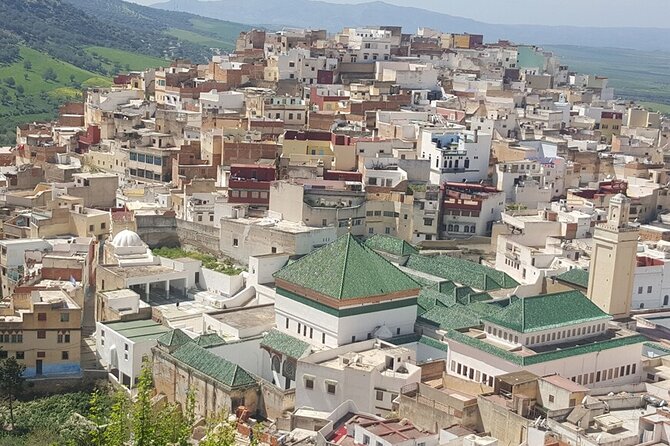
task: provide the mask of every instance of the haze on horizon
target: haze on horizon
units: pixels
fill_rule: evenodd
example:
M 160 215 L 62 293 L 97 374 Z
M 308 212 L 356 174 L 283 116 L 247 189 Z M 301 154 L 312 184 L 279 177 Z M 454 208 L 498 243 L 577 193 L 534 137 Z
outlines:
M 598 27 L 617 27 L 670 28 L 667 19 L 670 15 L 670 0 L 639 0 L 636 4 L 626 0 L 562 0 L 558 3 L 547 0 L 481 0 L 475 3 L 462 0 L 414 0 L 410 3 L 406 0 L 382 0 L 388 3 L 404 6 L 412 6 L 461 17 L 465 17 L 484 22 L 496 24 L 513 24 L 566 25 Z M 323 0 L 332 3 L 353 4 L 366 2 L 370 0 Z M 145 5 L 163 2 L 167 0 L 128 0 Z M 184 4 L 194 0 L 176 0 L 178 4 Z

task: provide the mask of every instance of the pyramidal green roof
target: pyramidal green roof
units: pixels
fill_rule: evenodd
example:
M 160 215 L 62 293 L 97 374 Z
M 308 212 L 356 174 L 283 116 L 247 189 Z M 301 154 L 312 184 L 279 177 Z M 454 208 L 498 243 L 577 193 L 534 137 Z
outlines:
M 419 250 L 404 240 L 391 236 L 380 234 L 376 234 L 365 241 L 365 245 L 373 250 L 390 254 L 397 256 L 403 256 L 413 254 L 418 254 Z
M 574 268 L 556 276 L 556 279 L 574 285 L 578 286 L 582 288 L 588 288 L 589 272 L 583 269 L 579 268 Z
M 520 284 L 505 273 L 481 264 L 462 259 L 444 255 L 436 256 L 427 256 L 416 254 L 412 254 L 405 265 L 408 268 L 458 283 L 478 290 L 487 291 L 502 289 L 508 289 L 517 287 Z
M 609 315 L 602 310 L 579 291 L 568 291 L 564 292 L 523 298 L 515 300 L 500 312 L 490 314 L 483 319 L 522 333 L 548 329 L 592 321 L 610 319 Z
M 265 336 L 261 342 L 261 346 L 269 348 L 284 355 L 295 359 L 299 359 L 311 351 L 310 345 L 306 342 L 275 329 L 273 329 Z
M 352 299 L 380 295 L 421 288 L 419 284 L 381 256 L 360 242 L 350 234 L 346 234 L 329 244 L 318 249 L 276 272 L 274 277 L 339 300 Z
M 193 340 L 180 329 L 174 329 L 160 336 L 157 340 L 158 343 L 164 346 L 169 347 L 179 347 Z
M 196 341 L 197 345 L 198 345 L 204 348 L 208 348 L 217 346 L 225 344 L 227 342 L 223 338 L 216 333 L 207 333 L 201 335 L 197 337 Z
M 193 342 L 189 342 L 180 347 L 173 352 L 172 356 L 183 363 L 230 388 L 247 387 L 256 384 L 256 379 L 248 372 L 241 367 L 223 358 L 212 353 L 208 350 L 198 345 Z

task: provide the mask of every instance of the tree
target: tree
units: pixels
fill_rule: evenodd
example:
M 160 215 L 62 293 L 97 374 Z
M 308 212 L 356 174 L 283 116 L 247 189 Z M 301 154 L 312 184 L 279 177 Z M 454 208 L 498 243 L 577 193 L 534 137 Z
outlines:
M 151 365 L 147 361 L 143 366 L 138 380 L 137 393 L 137 397 L 133 405 L 131 423 L 134 439 L 134 446 L 149 446 L 153 443 L 154 431 L 154 427 L 152 423 L 152 412 L 151 401 L 153 389 L 152 384 Z
M 25 379 L 23 376 L 25 369 L 25 365 L 18 363 L 14 357 L 10 357 L 0 361 L 0 394 L 4 395 L 8 402 L 11 427 L 13 430 L 15 421 L 14 419 L 13 404 L 14 401 L 22 392 Z
M 32 62 L 28 59 L 26 59 L 23 64 L 24 69 L 28 71 L 30 71 L 32 68 Z
M 23 95 L 25 91 L 24 86 L 20 84 L 16 86 L 16 90 L 18 94 Z
M 128 413 L 130 408 L 130 403 L 127 395 L 124 391 L 120 390 L 114 395 L 113 403 L 105 431 L 103 437 L 105 446 L 123 446 L 130 437 Z
M 15 86 L 16 84 L 16 82 L 14 78 L 12 77 L 8 77 L 4 79 L 4 83 L 11 88 Z
M 200 441 L 199 446 L 232 446 L 236 444 L 236 430 L 234 425 L 229 421 L 227 416 L 222 416 L 217 418 L 208 420 L 205 437 Z
M 49 67 L 44 71 L 43 75 L 43 79 L 46 81 L 54 81 L 54 83 L 57 79 L 57 75 L 55 71 L 52 67 Z

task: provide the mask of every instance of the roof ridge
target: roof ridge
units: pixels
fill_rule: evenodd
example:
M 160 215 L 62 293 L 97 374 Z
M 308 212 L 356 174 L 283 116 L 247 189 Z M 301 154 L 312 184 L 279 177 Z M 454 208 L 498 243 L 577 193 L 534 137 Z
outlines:
M 349 255 L 350 249 L 350 242 L 353 236 L 349 231 L 344 237 L 346 237 L 346 241 L 345 254 L 343 262 L 342 269 L 341 281 L 339 285 L 339 291 L 338 298 L 341 299 L 344 293 L 344 287 L 346 274 Z

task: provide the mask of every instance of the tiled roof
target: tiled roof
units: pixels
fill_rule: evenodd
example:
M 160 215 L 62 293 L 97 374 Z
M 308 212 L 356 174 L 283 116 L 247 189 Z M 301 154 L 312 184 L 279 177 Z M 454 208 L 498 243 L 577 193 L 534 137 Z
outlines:
M 583 269 L 579 268 L 574 268 L 556 276 L 556 279 L 566 283 L 578 286 L 584 288 L 588 288 L 589 272 Z
M 598 320 L 610 319 L 609 315 L 602 310 L 579 291 L 568 291 L 564 292 L 521 298 L 515 301 L 500 312 L 490 315 L 484 318 L 493 323 L 522 333 L 531 332 Z
M 159 344 L 170 348 L 173 347 L 179 347 L 183 345 L 192 341 L 193 340 L 180 329 L 175 329 L 160 336 L 157 340 Z
M 520 284 L 506 274 L 489 267 L 466 260 L 444 255 L 430 257 L 418 254 L 410 255 L 405 267 L 458 283 L 478 290 L 487 291 L 514 288 Z
M 376 234 L 365 241 L 365 245 L 371 249 L 398 256 L 403 256 L 413 254 L 418 254 L 419 250 L 410 244 L 403 240 L 395 237 L 381 234 Z
M 448 345 L 445 343 L 435 339 L 425 336 L 421 336 L 419 343 L 447 352 L 448 350 Z
M 456 341 L 478 349 L 484 352 L 494 355 L 511 363 L 523 366 L 527 366 L 540 363 L 557 360 L 579 355 L 601 351 L 633 344 L 641 344 L 645 342 L 646 338 L 640 335 L 635 335 L 617 338 L 601 341 L 590 342 L 586 344 L 539 353 L 529 356 L 521 356 L 476 338 L 471 337 L 456 330 L 448 330 L 447 337 Z
M 212 353 L 208 350 L 192 342 L 190 342 L 176 349 L 172 354 L 174 358 L 196 370 L 232 389 L 236 388 L 252 386 L 256 383 L 256 379 L 248 372 L 239 366 L 223 358 Z
M 463 329 L 480 325 L 480 315 L 464 305 L 459 304 L 455 304 L 449 307 L 436 306 L 419 317 L 419 322 L 427 322 L 433 325 L 437 326 L 441 329 Z
M 225 344 L 227 342 L 221 337 L 215 333 L 208 333 L 199 336 L 196 340 L 196 344 L 204 348 L 208 348 Z
M 261 342 L 261 347 L 266 347 L 290 358 L 299 359 L 311 351 L 310 345 L 306 342 L 275 329 L 273 329 L 265 336 Z
M 335 241 L 314 251 L 275 273 L 275 277 L 333 298 L 342 300 L 381 295 L 420 288 L 420 285 L 381 256 L 360 242 L 350 234 L 346 234 Z

